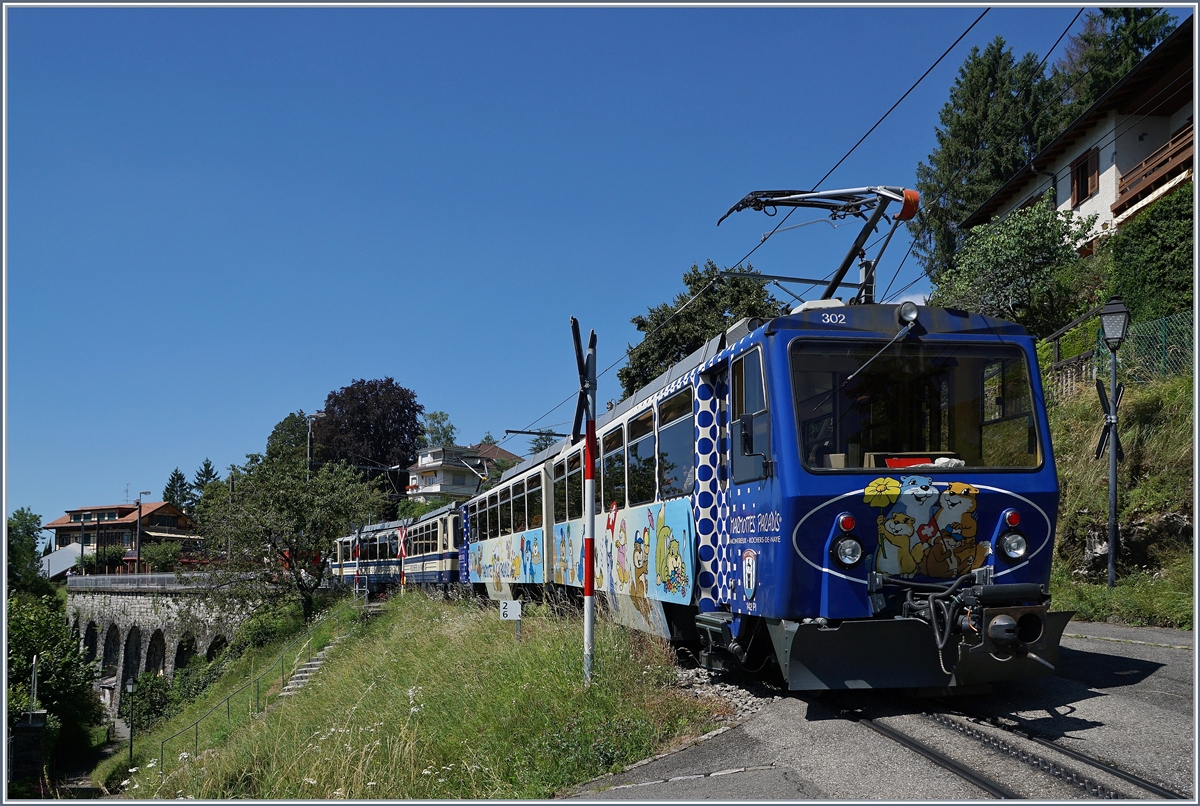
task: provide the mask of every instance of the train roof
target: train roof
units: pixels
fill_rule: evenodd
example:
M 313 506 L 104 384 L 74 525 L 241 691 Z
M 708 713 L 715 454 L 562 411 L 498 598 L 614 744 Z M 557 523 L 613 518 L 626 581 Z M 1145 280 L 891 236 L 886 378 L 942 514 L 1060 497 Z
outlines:
M 456 510 L 458 505 L 451 503 L 416 517 L 407 518 L 361 526 L 363 534 L 407 527 L 420 522 L 431 519 Z

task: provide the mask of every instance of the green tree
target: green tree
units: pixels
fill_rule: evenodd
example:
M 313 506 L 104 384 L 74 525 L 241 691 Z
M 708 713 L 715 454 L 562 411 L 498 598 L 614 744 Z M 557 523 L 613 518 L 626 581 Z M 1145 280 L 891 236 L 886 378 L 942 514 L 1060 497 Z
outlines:
M 288 415 L 275 425 L 267 440 L 265 457 L 270 460 L 279 460 L 302 463 L 307 460 L 308 440 L 308 431 L 307 416 L 302 409 Z
M 42 575 L 40 556 L 37 547 L 42 527 L 41 516 L 34 513 L 27 507 L 22 507 L 7 518 L 7 582 L 9 592 L 21 591 L 37 596 L 54 595 L 54 585 Z
M 30 707 L 33 658 L 37 655 L 38 669 L 37 705 L 44 708 L 61 726 L 55 756 L 68 758 L 88 749 L 87 726 L 99 724 L 104 712 L 91 686 L 96 673 L 94 664 L 84 662 L 78 637 L 74 635 L 58 601 L 51 597 L 33 597 L 21 594 L 9 596 L 7 603 L 7 710 L 10 726 L 22 711 Z
M 939 125 L 935 130 L 937 145 L 929 156 L 929 163 L 918 163 L 916 186 L 922 197 L 921 209 L 908 225 L 914 239 L 914 252 L 929 277 L 936 282 L 941 272 L 950 267 L 963 239 L 958 224 L 985 201 L 1054 136 L 1054 115 L 1043 113 L 1053 109 L 1054 85 L 1043 75 L 1037 54 L 1029 52 L 1018 62 L 1001 37 L 996 37 L 984 50 L 974 47 L 961 67 L 948 99 L 939 115 Z
M 182 510 L 184 510 L 190 498 L 191 489 L 184 475 L 177 466 L 172 472 L 162 494 L 163 500 Z
M 558 442 L 559 437 L 553 436 L 551 432 L 543 430 L 537 435 L 531 438 L 529 444 L 529 453 L 535 454 L 552 446 Z
M 1173 16 L 1162 8 L 1101 8 L 1087 13 L 1083 29 L 1071 37 L 1063 57 L 1056 63 L 1052 72 L 1052 81 L 1062 89 L 1062 102 L 1057 111 L 1055 129 L 1060 131 L 1088 108 L 1176 28 Z
M 201 466 L 197 471 L 192 482 L 192 486 L 196 493 L 200 494 L 210 482 L 221 480 L 220 474 L 216 471 L 209 458 L 206 457 Z
M 442 411 L 433 411 L 425 414 L 422 419 L 424 428 L 423 447 L 431 447 L 450 446 L 454 445 L 458 429 L 450 422 L 449 415 Z
M 1145 321 L 1192 309 L 1194 272 L 1193 255 L 1194 240 L 1193 197 L 1193 182 L 1187 182 L 1169 195 L 1160 199 L 1124 225 L 1123 229 L 1106 244 L 1113 263 L 1111 292 L 1122 296 L 1135 321 Z
M 485 434 L 480 440 L 479 445 L 498 445 L 498 442 L 495 437 L 491 434 L 489 429 Z
M 342 463 L 328 462 L 312 473 L 311 480 L 306 479 L 306 469 L 293 463 L 263 460 L 243 468 L 236 481 L 232 501 L 216 502 L 200 529 L 210 547 L 229 548 L 229 558 L 208 575 L 212 596 L 221 602 L 241 607 L 291 598 L 300 602 L 306 619 L 312 617 L 314 593 L 326 577 L 336 538 L 349 534 L 356 523 L 366 522 L 376 515 L 385 501 L 373 484 L 363 482 L 359 473 Z
M 649 308 L 646 315 L 634 316 L 631 321 L 645 336 L 639 345 L 630 347 L 628 364 L 617 372 L 625 398 L 744 317 L 774 318 L 785 312 L 787 307 L 768 292 L 761 280 L 720 275 L 721 269 L 710 259 L 702 270 L 695 264 L 682 276 L 686 291 L 676 296 L 673 301 Z M 757 274 L 752 267 L 747 267 L 745 274 Z M 702 296 L 689 305 L 690 300 L 702 292 Z
M 1073 289 L 1069 279 L 1078 273 L 1076 266 L 1081 259 L 1076 249 L 1089 239 L 1095 216 L 1082 218 L 1069 211 L 1056 211 L 1049 191 L 1041 202 L 1025 209 L 1014 211 L 1004 218 L 971 229 L 953 265 L 941 273 L 930 302 L 938 306 L 964 309 L 1017 322 L 1039 337 L 1048 335 L 1077 316 L 1085 306 Z
M 153 572 L 171 572 L 175 570 L 181 551 L 180 544 L 174 541 L 165 540 L 157 542 L 144 543 L 141 550 L 142 560 L 149 565 Z

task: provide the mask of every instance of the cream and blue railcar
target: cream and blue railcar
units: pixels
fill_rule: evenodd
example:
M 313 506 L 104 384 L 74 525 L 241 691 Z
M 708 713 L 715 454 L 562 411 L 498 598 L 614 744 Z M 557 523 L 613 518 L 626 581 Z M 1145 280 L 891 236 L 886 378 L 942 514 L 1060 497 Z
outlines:
M 460 516 L 456 507 L 446 506 L 415 519 L 406 519 L 365 526 L 355 532 L 338 540 L 335 555 L 332 559 L 333 576 L 346 586 L 363 587 L 375 591 L 404 582 L 417 584 L 446 585 L 458 581 L 458 545 L 461 540 Z

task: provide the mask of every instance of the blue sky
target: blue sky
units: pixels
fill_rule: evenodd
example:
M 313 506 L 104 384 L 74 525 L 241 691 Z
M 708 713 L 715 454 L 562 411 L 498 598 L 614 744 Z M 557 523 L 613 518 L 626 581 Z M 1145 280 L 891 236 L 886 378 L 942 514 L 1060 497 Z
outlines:
M 272 426 L 293 410 L 319 410 L 328 392 L 361 378 L 395 377 L 429 410 L 447 411 L 465 443 L 527 426 L 576 388 L 568 317 L 597 332 L 599 366 L 608 367 L 639 336 L 628 319 L 682 291 L 681 275 L 692 263 L 734 265 L 775 222 L 749 210 L 714 226 L 722 213 L 751 189 L 807 187 L 818 181 L 981 12 L 980 8 L 565 9 L 267 8 L 7 8 L 5 513 L 27 505 L 49 522 L 69 508 L 122 502 L 148 488 L 156 500 L 176 465 L 190 478 L 206 456 L 222 469 L 263 448 Z M 1017 54 L 1047 52 L 1078 8 L 995 8 L 828 181 L 825 188 L 884 184 L 913 186 L 916 165 L 934 148 L 937 114 L 969 48 L 1001 35 Z M 854 228 L 809 227 L 775 237 L 749 261 L 764 273 L 824 276 L 848 248 Z M 909 242 L 901 232 L 878 270 L 890 280 Z M 600 401 L 620 398 L 615 369 L 601 379 Z M 567 430 L 570 403 L 537 424 Z M 910 258 L 895 286 L 921 276 Z M 526 437 L 505 444 L 524 452 Z

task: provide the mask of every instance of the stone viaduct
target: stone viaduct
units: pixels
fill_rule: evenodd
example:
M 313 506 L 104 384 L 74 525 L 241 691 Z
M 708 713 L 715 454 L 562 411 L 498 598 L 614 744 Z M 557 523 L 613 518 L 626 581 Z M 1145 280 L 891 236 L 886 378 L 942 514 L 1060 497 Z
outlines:
M 174 574 L 120 575 L 71 576 L 68 580 L 67 610 L 73 628 L 80 637 L 85 659 L 98 661 L 100 676 L 96 685 L 103 703 L 117 714 L 125 682 L 148 671 L 171 678 L 197 654 L 212 660 L 228 643 L 242 618 L 206 609 L 198 594 L 198 585 L 179 580 Z

